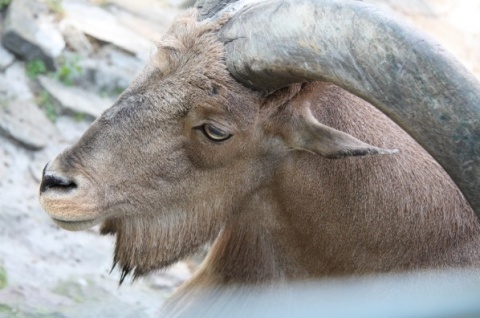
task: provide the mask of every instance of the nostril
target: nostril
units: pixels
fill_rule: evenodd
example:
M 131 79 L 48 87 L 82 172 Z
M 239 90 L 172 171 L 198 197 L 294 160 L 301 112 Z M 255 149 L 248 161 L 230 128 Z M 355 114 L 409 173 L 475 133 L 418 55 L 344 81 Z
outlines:
M 50 189 L 54 188 L 64 190 L 68 190 L 73 189 L 77 187 L 76 183 L 71 180 L 66 178 L 53 175 L 44 175 L 40 186 L 40 191 L 41 193 Z

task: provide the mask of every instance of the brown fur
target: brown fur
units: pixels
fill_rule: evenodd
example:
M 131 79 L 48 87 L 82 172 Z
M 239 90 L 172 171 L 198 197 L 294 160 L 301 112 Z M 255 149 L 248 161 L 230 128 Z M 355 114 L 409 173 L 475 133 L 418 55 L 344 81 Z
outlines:
M 184 285 L 177 298 L 201 286 L 254 283 L 434 268 L 480 266 L 479 222 L 459 191 L 445 172 L 416 142 L 384 115 L 367 103 L 332 85 L 325 83 L 295 84 L 265 98 L 235 82 L 224 67 L 222 46 L 214 37 L 219 24 L 196 21 L 194 13 L 190 12 L 176 22 L 159 47 L 159 54 L 112 108 L 108 110 L 91 127 L 78 143 L 60 155 L 48 168 L 46 173 L 61 175 L 77 182 L 78 189 L 65 194 L 52 190 L 42 193 L 41 200 L 46 210 L 62 225 L 71 229 L 82 229 L 87 221 L 103 222 L 102 233 L 116 235 L 115 261 L 123 270 L 122 280 L 131 270 L 136 277 L 171 264 L 209 242 L 214 242 L 208 257 L 193 279 Z M 397 155 L 357 157 L 334 160 L 320 157 L 311 146 L 317 142 L 304 121 L 309 110 L 320 123 L 379 147 L 400 149 Z M 206 122 L 213 123 L 234 136 L 221 143 L 215 143 L 207 139 L 199 127 Z M 87 219 L 81 210 L 89 211 Z M 82 192 L 81 201 L 75 196 Z M 67 227 L 62 221 L 71 221 Z

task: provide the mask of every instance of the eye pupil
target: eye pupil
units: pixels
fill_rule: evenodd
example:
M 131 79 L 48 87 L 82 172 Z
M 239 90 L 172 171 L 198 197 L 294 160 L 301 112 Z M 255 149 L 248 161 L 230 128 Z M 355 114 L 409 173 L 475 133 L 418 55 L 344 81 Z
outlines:
M 214 141 L 223 141 L 228 139 L 231 135 L 226 132 L 223 130 L 211 124 L 206 124 L 202 127 L 204 132 L 207 137 Z

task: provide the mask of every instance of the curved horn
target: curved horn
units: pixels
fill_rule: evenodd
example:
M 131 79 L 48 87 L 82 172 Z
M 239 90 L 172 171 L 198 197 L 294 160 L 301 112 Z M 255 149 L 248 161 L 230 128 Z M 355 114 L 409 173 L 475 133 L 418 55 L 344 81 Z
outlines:
M 212 17 L 230 4 L 233 3 L 237 2 L 237 0 L 197 0 L 195 4 L 195 6 L 198 10 L 200 14 L 199 15 L 199 19 L 201 20 Z
M 439 45 L 414 29 L 394 20 L 376 9 L 359 1 L 321 0 L 282 0 L 264 2 L 244 7 L 236 13 L 222 30 L 220 35 L 226 46 L 228 68 L 236 79 L 249 87 L 267 92 L 283 87 L 294 82 L 319 81 L 331 82 L 366 100 L 386 114 L 417 140 L 444 168 L 456 183 L 480 218 L 480 86 L 476 79 L 453 57 Z

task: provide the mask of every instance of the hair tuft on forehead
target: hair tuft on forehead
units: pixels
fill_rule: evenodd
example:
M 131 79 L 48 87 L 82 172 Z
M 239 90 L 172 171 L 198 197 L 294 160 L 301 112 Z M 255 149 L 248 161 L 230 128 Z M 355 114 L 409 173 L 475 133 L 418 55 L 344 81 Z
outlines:
M 208 76 L 208 70 L 217 69 L 225 70 L 224 59 L 224 48 L 221 42 L 217 39 L 216 33 L 228 20 L 228 16 L 218 21 L 197 21 L 198 12 L 194 8 L 186 11 L 183 15 L 177 18 L 163 37 L 157 44 L 158 51 L 155 59 L 161 66 L 165 74 L 171 73 L 179 71 L 191 70 L 188 65 L 204 72 Z M 212 74 L 213 78 L 219 74 Z

